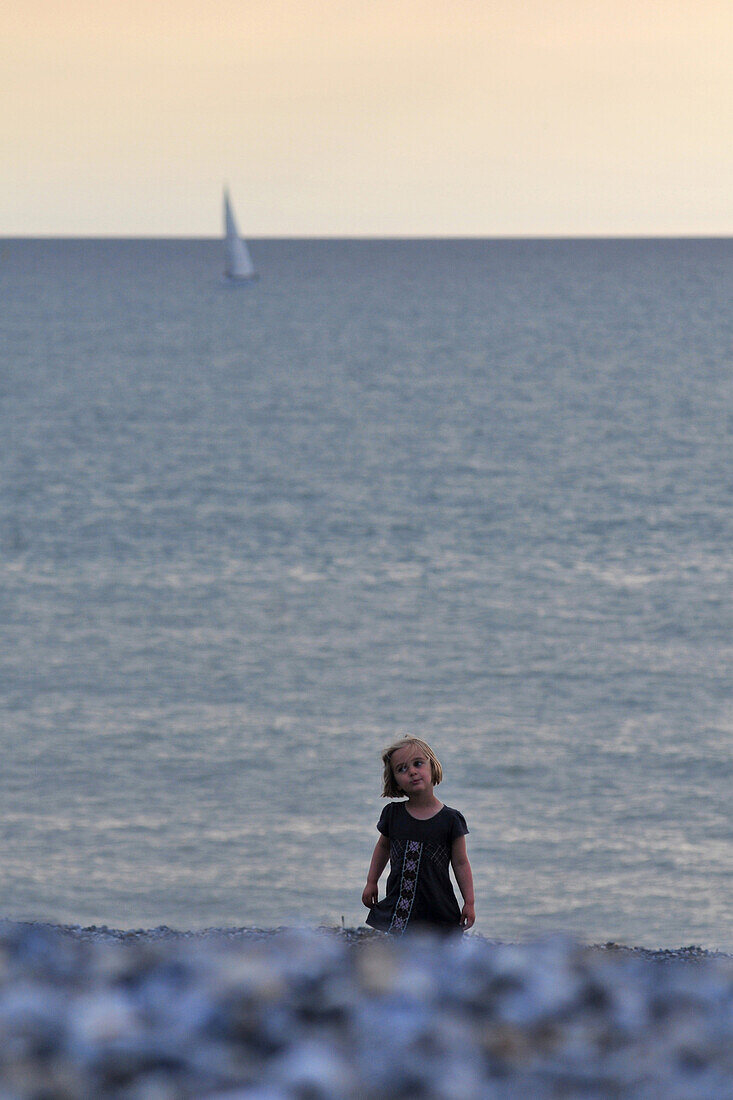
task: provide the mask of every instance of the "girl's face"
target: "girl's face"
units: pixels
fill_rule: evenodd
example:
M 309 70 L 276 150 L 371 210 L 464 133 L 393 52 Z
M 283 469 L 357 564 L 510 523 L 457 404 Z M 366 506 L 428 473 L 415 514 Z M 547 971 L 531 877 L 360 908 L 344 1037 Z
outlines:
M 407 796 L 433 788 L 432 770 L 430 761 L 423 751 L 417 745 L 408 745 L 395 751 L 390 758 L 392 770 L 397 785 Z

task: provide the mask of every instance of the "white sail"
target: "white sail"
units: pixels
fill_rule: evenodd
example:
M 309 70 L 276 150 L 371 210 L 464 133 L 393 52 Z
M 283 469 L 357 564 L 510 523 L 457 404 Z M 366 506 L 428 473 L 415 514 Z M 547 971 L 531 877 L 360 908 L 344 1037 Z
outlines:
M 228 191 L 224 190 L 224 211 L 226 262 L 225 272 L 227 277 L 234 280 L 244 280 L 254 278 L 255 270 L 247 246 L 240 236 L 230 201 Z

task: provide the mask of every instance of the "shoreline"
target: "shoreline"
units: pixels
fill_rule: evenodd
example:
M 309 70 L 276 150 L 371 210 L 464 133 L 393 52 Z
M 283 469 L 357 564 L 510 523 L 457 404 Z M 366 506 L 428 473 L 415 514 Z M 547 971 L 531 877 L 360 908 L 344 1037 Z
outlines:
M 0 918 L 0 931 L 4 927 L 43 931 L 82 942 L 118 943 L 189 942 L 195 943 L 218 942 L 254 942 L 299 932 L 330 935 L 348 944 L 373 942 L 384 938 L 385 934 L 377 932 L 365 925 L 355 927 L 322 925 L 316 927 L 292 925 L 275 926 L 267 928 L 256 926 L 217 926 L 192 929 L 179 929 L 164 925 L 147 928 L 120 929 L 105 925 L 80 925 L 31 920 L 15 920 Z M 673 947 L 652 947 L 607 941 L 603 943 L 586 943 L 564 934 L 538 936 L 519 941 L 506 941 L 492 939 L 480 933 L 469 931 L 459 937 L 461 941 L 476 941 L 493 947 L 508 946 L 518 948 L 553 940 L 566 940 L 582 951 L 601 952 L 659 961 L 681 960 L 698 961 L 709 959 L 733 959 L 733 953 L 692 944 Z M 398 943 L 400 937 L 387 937 Z

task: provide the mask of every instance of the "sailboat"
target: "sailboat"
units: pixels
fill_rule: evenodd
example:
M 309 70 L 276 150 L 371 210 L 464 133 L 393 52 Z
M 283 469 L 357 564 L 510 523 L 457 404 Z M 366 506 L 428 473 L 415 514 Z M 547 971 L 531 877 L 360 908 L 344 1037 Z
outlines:
M 226 260 L 225 273 L 227 278 L 233 281 L 240 281 L 251 280 L 257 276 L 246 244 L 240 236 L 231 204 L 228 190 L 224 189 L 224 215 Z

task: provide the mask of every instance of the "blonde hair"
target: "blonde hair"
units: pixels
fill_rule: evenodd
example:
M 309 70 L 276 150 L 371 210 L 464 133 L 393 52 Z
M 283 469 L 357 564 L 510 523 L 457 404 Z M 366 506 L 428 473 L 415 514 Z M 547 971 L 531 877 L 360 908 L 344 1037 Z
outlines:
M 384 767 L 382 797 L 391 798 L 398 798 L 404 796 L 405 792 L 397 785 L 392 769 L 391 758 L 395 751 L 413 745 L 419 748 L 430 762 L 432 782 L 435 787 L 442 781 L 443 775 L 442 766 L 434 752 L 426 742 L 416 737 L 406 735 L 383 751 L 382 756 Z

